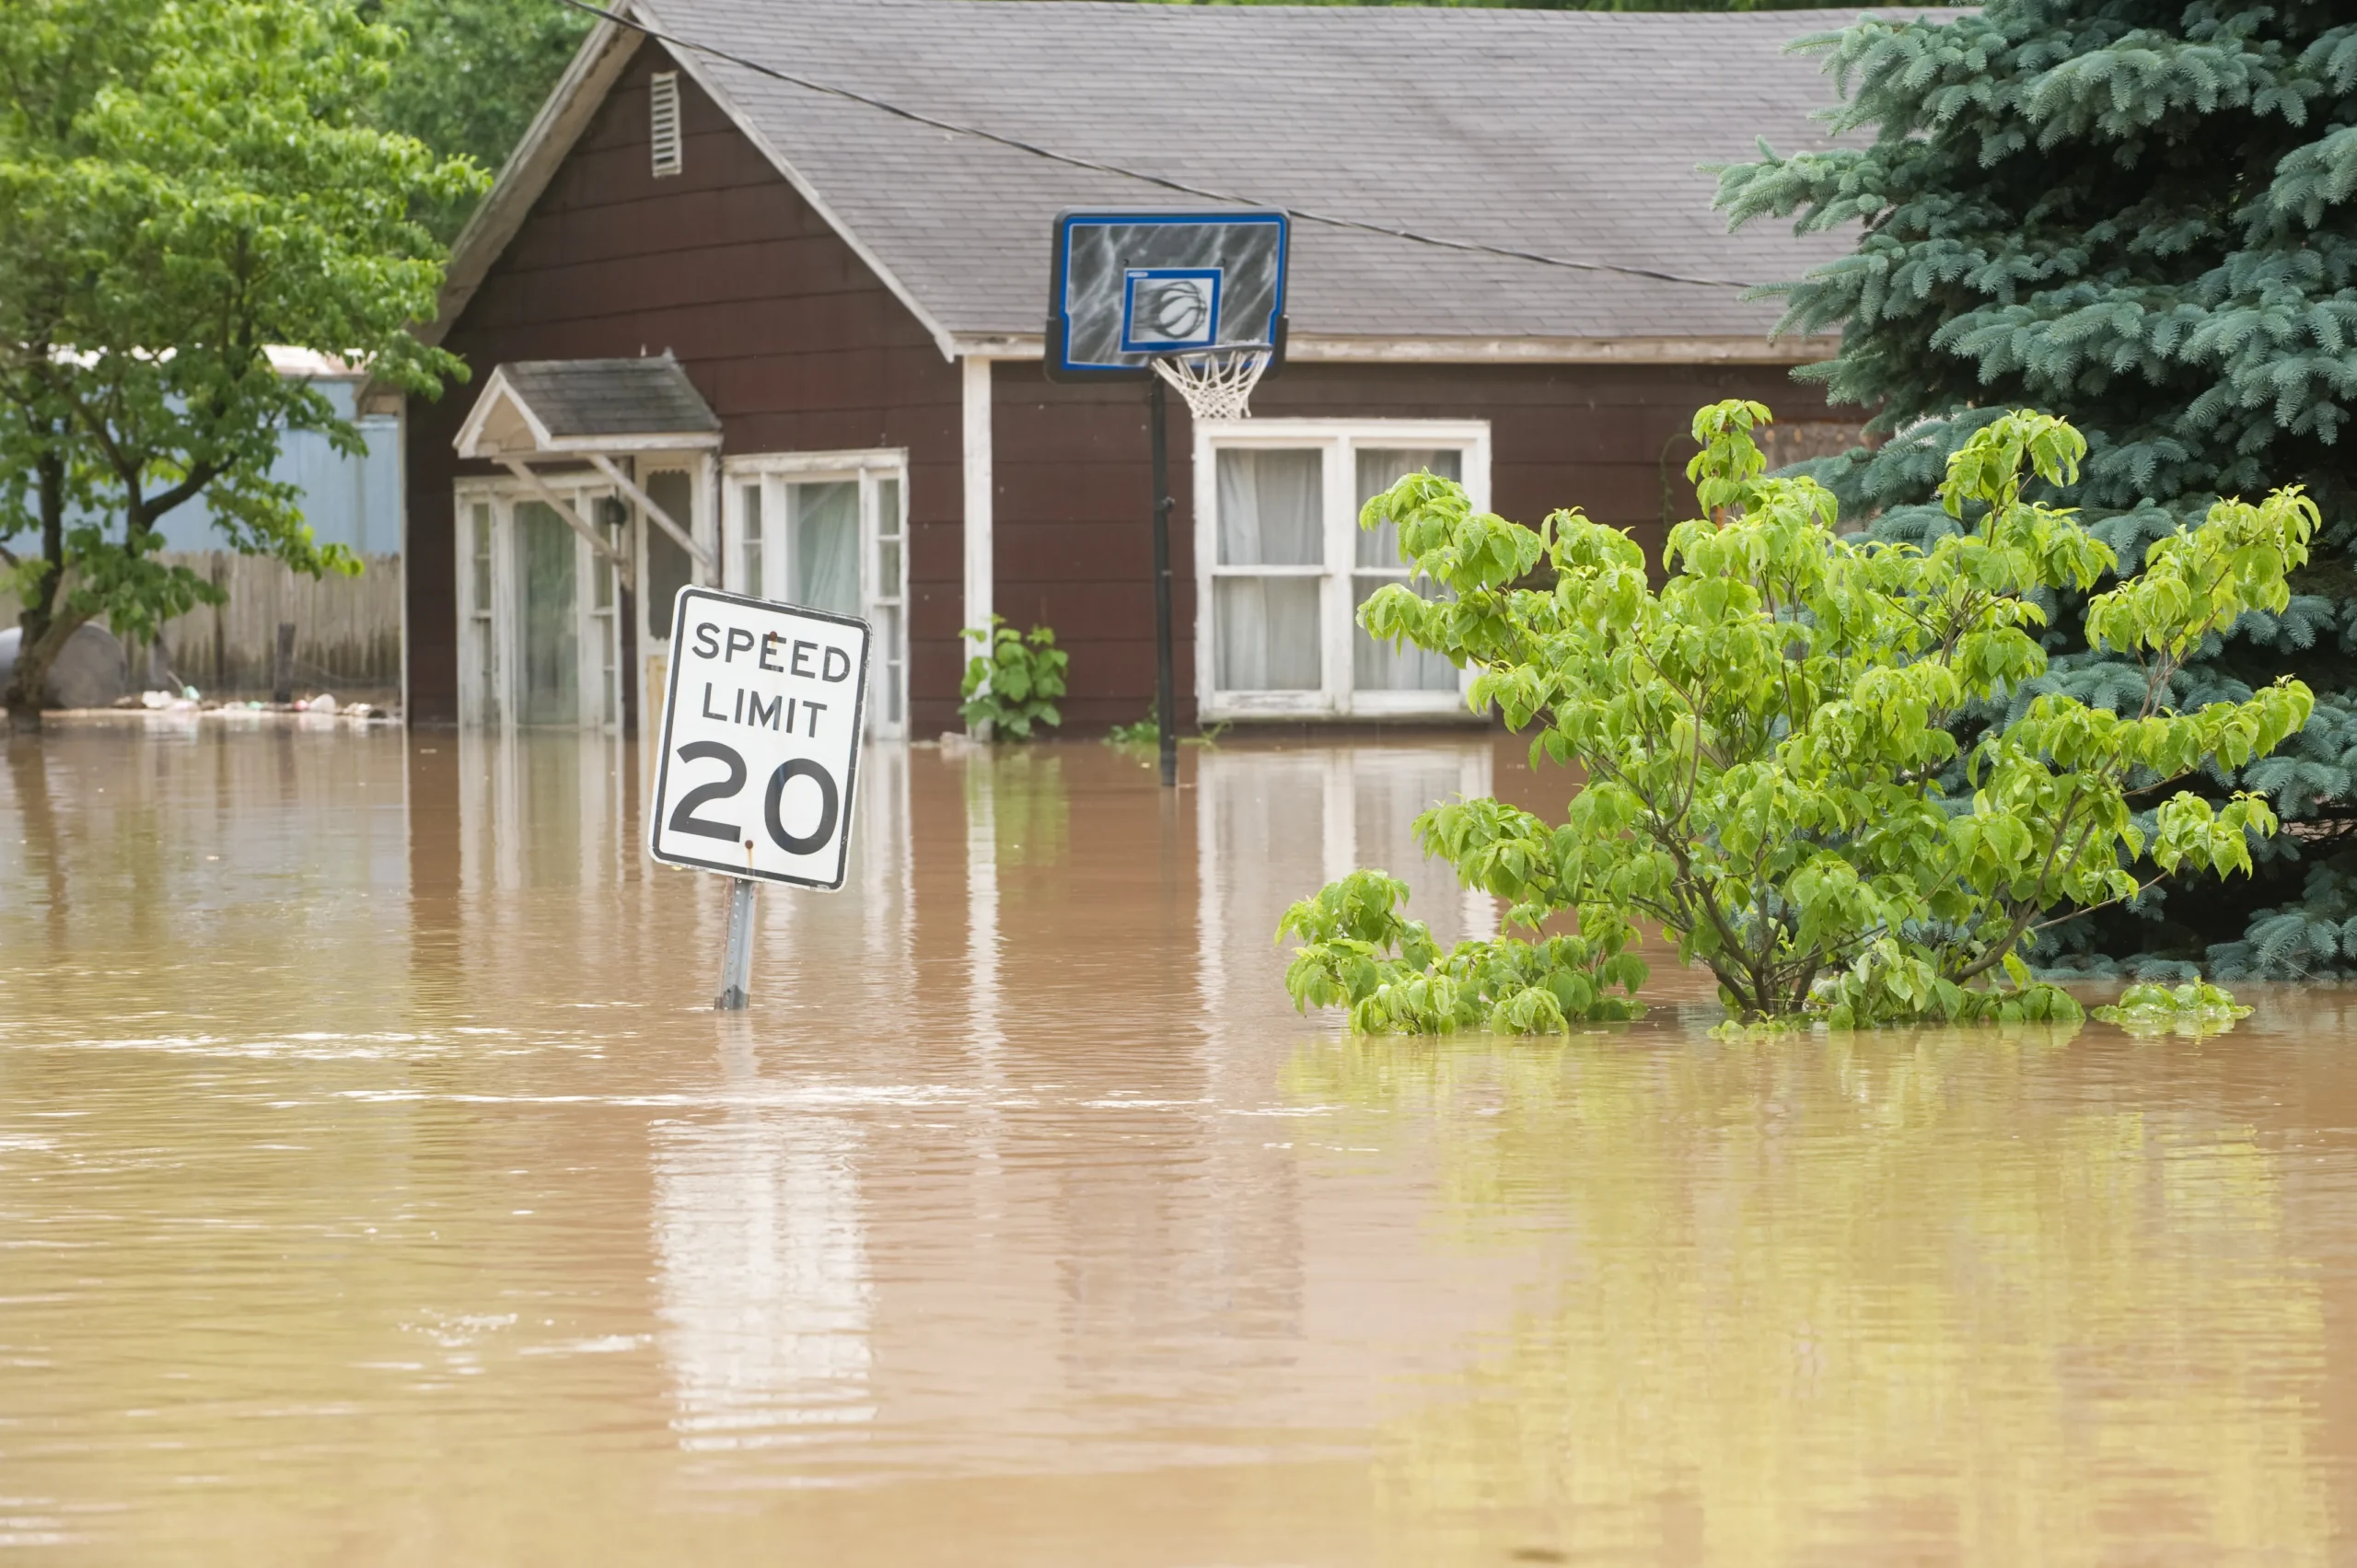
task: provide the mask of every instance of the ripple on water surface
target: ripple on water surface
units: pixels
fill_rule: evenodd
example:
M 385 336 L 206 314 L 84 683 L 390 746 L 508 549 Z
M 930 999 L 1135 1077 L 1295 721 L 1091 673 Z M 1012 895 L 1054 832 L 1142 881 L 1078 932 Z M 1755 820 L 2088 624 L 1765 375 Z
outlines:
M 1190 752 L 1182 790 L 1095 745 L 994 757 L 874 751 L 845 891 L 762 895 L 753 1010 L 712 1015 L 723 889 L 640 858 L 641 756 L 613 742 L 63 725 L 0 775 L 0 1545 L 88 1562 L 1157 1564 L 2335 1562 L 2350 1559 L 2357 1487 L 2357 1078 L 2343 994 L 2281 992 L 2224 1040 L 2139 1044 L 2109 1030 L 1711 1040 L 1686 976 L 1645 1023 L 1550 1043 L 1353 1041 L 1286 1008 L 1271 933 L 1283 904 L 1354 864 L 1389 866 L 1445 939 L 1497 919 L 1411 849 L 1414 813 L 1456 792 L 1562 793 L 1487 739 Z

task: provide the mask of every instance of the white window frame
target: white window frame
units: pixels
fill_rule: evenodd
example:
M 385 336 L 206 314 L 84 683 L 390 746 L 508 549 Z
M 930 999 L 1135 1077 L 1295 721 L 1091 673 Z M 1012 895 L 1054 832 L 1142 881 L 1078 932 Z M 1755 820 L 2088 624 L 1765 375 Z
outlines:
M 455 482 L 454 494 L 460 720 L 462 726 L 513 729 L 520 705 L 519 632 L 515 614 L 516 508 L 521 504 L 544 501 L 537 492 L 512 478 L 467 478 Z M 621 579 L 610 563 L 569 528 L 575 552 L 578 728 L 618 733 L 621 724 Z M 608 481 L 594 473 L 540 476 L 595 528 L 602 502 L 620 502 L 625 509 L 621 531 L 612 541 L 627 559 L 631 550 L 629 504 Z M 477 547 L 482 521 L 489 522 L 490 609 L 476 609 Z M 597 603 L 596 586 L 602 571 L 612 586 L 604 607 Z
M 858 484 L 862 616 L 879 628 L 873 658 L 878 667 L 871 676 L 877 687 L 897 686 L 898 719 L 874 700 L 867 704 L 865 729 L 870 739 L 904 739 L 908 732 L 908 587 L 911 552 L 909 463 L 905 448 L 875 448 L 842 451 L 752 454 L 723 459 L 722 504 L 724 585 L 731 591 L 783 602 L 792 576 L 791 535 L 781 526 L 786 515 L 784 487 L 793 483 L 854 482 Z M 752 580 L 743 491 L 759 484 L 762 494 L 759 581 Z M 887 485 L 897 483 L 898 515 L 888 519 L 883 504 Z M 888 544 L 897 541 L 897 571 L 888 570 Z M 887 620 L 897 626 L 897 635 L 881 629 Z
M 1461 670 L 1456 691 L 1358 691 L 1353 688 L 1353 587 L 1356 556 L 1355 456 L 1359 448 L 1454 448 L 1460 452 L 1461 481 L 1476 511 L 1489 509 L 1492 443 L 1488 421 L 1378 419 L 1252 419 L 1196 422 L 1193 454 L 1197 607 L 1195 633 L 1197 707 L 1202 720 L 1401 718 L 1480 720 L 1465 703 L 1474 670 Z M 1216 453 L 1225 449 L 1308 449 L 1321 451 L 1325 563 L 1318 567 L 1221 566 L 1217 560 L 1219 530 Z M 1321 689 L 1297 691 L 1225 691 L 1214 688 L 1216 579 L 1228 576 L 1309 575 L 1319 579 Z

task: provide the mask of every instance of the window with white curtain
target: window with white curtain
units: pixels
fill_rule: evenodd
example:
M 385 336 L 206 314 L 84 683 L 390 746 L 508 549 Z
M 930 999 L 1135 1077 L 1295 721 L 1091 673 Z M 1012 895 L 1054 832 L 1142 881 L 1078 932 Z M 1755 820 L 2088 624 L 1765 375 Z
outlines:
M 1428 598 L 1444 592 L 1428 579 L 1412 580 L 1390 528 L 1364 531 L 1356 526 L 1363 504 L 1409 473 L 1426 470 L 1465 484 L 1477 509 L 1488 506 L 1489 435 L 1486 422 L 1254 420 L 1198 424 L 1195 454 L 1198 577 L 1197 681 L 1202 715 L 1208 720 L 1273 716 L 1363 717 L 1467 714 L 1462 695 L 1469 677 L 1436 655 L 1376 642 L 1356 624 L 1357 609 L 1386 583 L 1403 583 Z
M 875 632 L 865 728 L 873 738 L 899 738 L 905 735 L 906 453 L 888 449 L 848 452 L 772 454 L 731 458 L 726 461 L 726 586 L 733 591 L 867 620 Z

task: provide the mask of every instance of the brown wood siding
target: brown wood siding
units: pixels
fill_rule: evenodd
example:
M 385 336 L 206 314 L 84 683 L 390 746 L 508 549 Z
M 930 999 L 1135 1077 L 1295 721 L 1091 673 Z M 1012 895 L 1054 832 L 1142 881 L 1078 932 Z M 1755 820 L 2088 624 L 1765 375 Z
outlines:
M 686 75 L 680 81 L 685 156 L 679 176 L 654 179 L 648 145 L 647 76 L 673 64 L 659 46 L 646 45 L 623 75 L 445 340 L 474 369 L 475 385 L 454 387 L 437 402 L 412 401 L 406 443 L 412 719 L 448 723 L 458 713 L 451 481 L 489 467 L 459 463 L 451 445 L 482 381 L 501 361 L 674 353 L 723 423 L 725 454 L 900 447 L 909 450 L 911 679 L 913 734 L 931 734 L 954 724 L 962 600 L 960 377 L 917 319 Z
M 1657 560 L 1667 512 L 1672 520 L 1690 515 L 1692 492 L 1684 476 L 1693 411 L 1718 399 L 1746 396 L 1768 403 L 1784 424 L 1830 419 L 1819 391 L 1776 366 L 1293 365 L 1255 392 L 1256 417 L 1480 419 L 1492 426 L 1492 505 L 1504 517 L 1531 524 L 1557 507 L 1578 505 L 1596 520 L 1630 528 Z M 994 607 L 1014 624 L 1051 624 L 1072 658 L 1066 731 L 1086 733 L 1141 716 L 1151 703 L 1155 679 L 1145 389 L 1049 384 L 1035 363 L 1004 362 L 996 367 L 994 392 Z M 1193 723 L 1194 581 L 1190 420 L 1174 396 L 1170 420 L 1177 660 L 1181 723 Z

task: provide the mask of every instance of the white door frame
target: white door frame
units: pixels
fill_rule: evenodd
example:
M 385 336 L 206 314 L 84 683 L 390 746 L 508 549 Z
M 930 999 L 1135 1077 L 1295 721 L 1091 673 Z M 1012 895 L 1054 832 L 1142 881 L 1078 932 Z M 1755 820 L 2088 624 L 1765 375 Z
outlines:
M 544 500 L 532 487 L 512 477 L 459 479 L 454 485 L 460 723 L 470 726 L 514 729 L 522 697 L 521 629 L 517 621 L 516 510 L 519 504 Z M 611 562 L 575 533 L 577 687 L 581 728 L 618 732 L 621 723 L 621 583 Z M 596 473 L 536 472 L 535 477 L 597 525 L 603 502 L 621 502 L 612 484 Z M 629 559 L 636 518 L 625 508 L 612 542 Z M 489 523 L 489 549 L 479 556 L 480 528 Z M 482 565 L 489 567 L 488 594 L 484 595 L 477 576 Z M 599 584 L 607 587 L 607 602 L 598 604 Z

